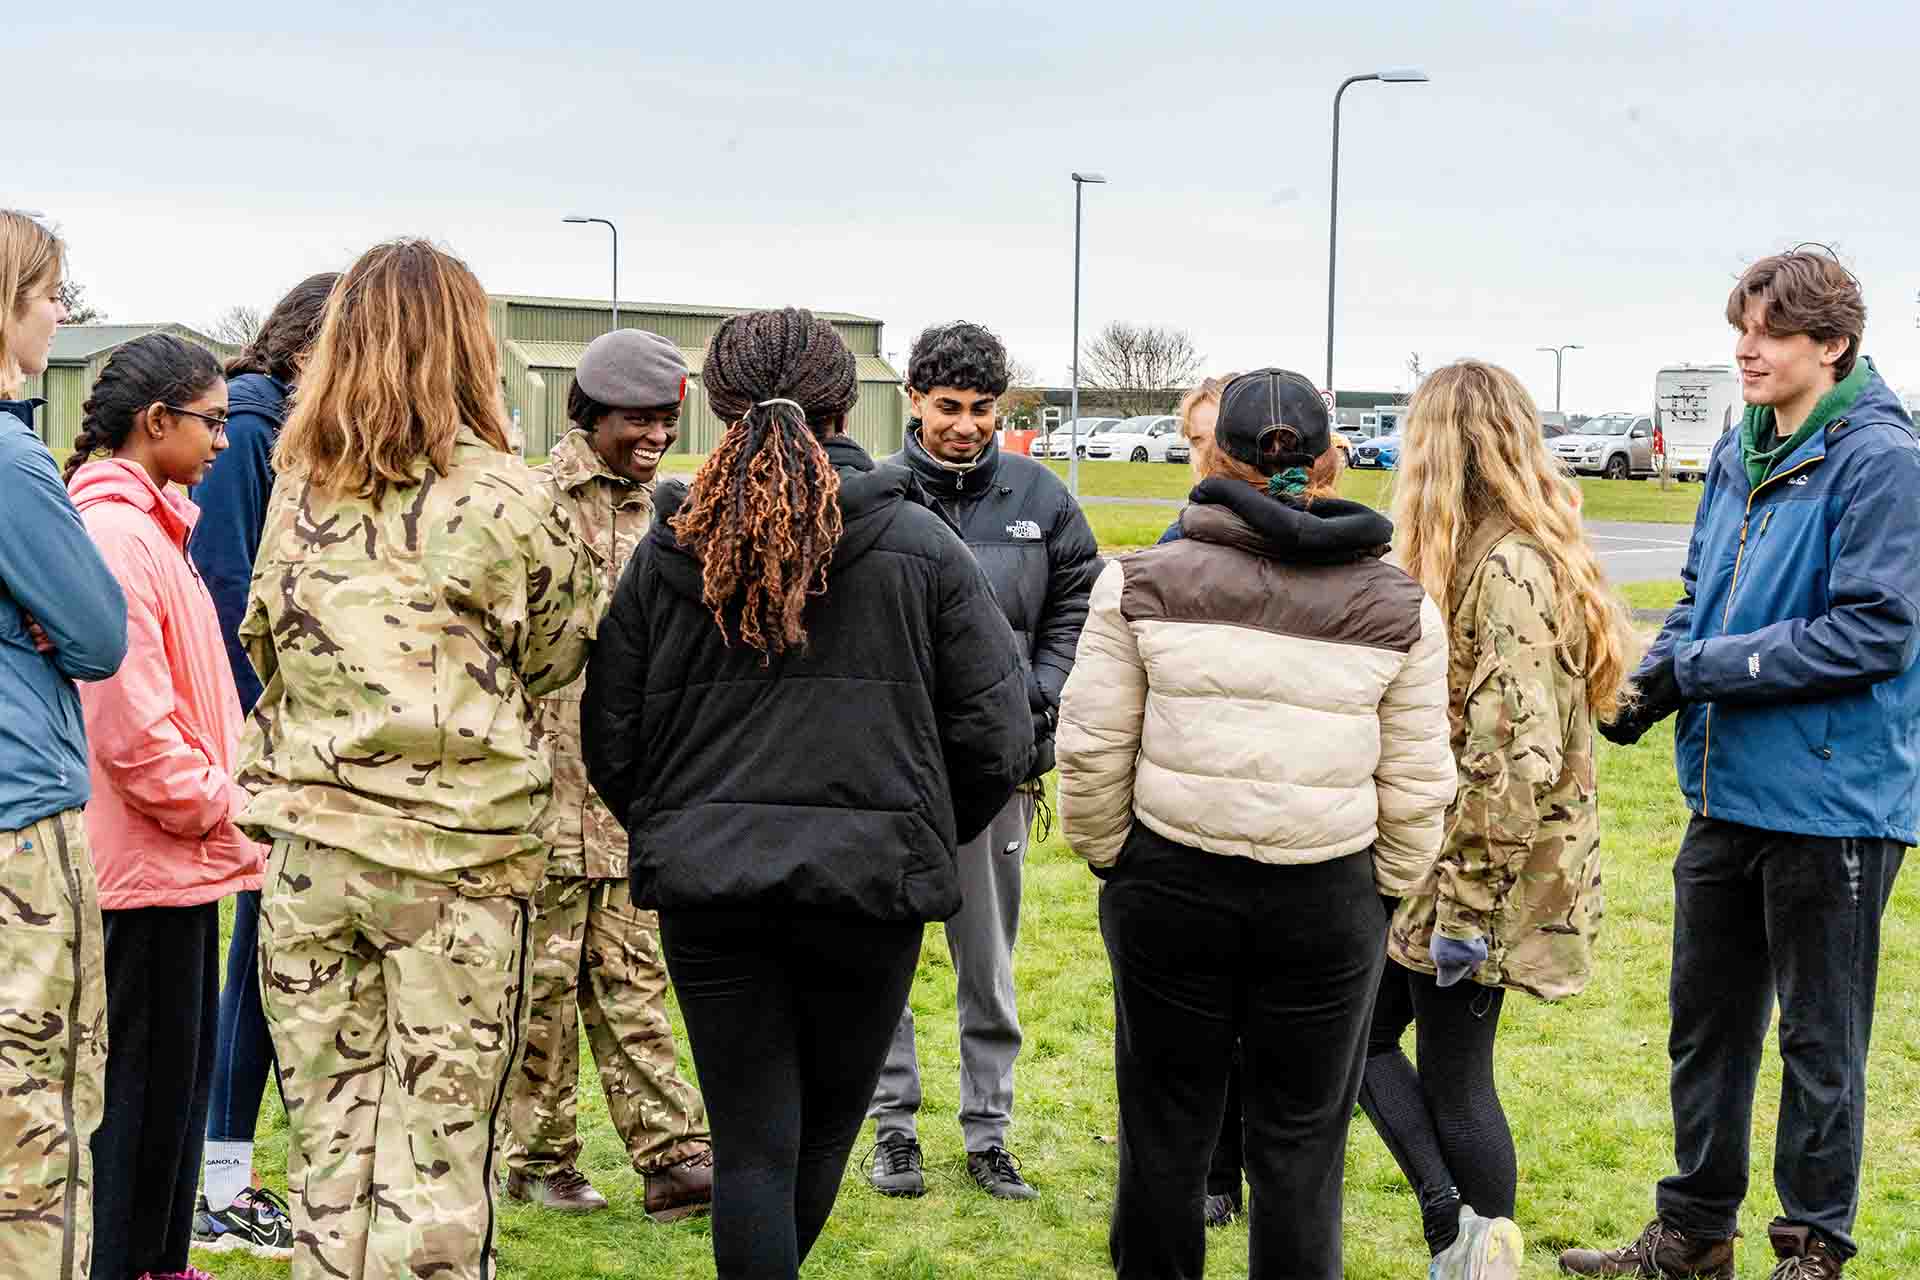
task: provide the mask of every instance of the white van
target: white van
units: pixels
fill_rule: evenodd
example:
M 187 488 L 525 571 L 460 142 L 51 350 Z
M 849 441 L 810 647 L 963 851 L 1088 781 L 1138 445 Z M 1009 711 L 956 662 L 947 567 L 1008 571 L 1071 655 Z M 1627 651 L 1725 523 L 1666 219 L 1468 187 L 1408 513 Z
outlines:
M 1655 423 L 1664 445 L 1668 472 L 1679 479 L 1703 479 L 1712 450 L 1722 434 L 1738 425 L 1745 408 L 1737 370 L 1727 365 L 1678 365 L 1661 368 L 1656 375 L 1655 400 Z

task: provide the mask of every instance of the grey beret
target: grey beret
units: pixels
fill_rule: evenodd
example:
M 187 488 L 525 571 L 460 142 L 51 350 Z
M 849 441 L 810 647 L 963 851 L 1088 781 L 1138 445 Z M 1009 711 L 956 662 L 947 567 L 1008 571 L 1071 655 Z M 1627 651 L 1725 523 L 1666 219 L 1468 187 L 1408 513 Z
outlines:
M 666 338 L 644 330 L 622 329 L 606 333 L 589 344 L 579 361 L 575 377 L 580 388 L 595 401 L 610 408 L 627 409 L 653 408 L 683 403 L 686 394 L 688 366 L 678 347 Z

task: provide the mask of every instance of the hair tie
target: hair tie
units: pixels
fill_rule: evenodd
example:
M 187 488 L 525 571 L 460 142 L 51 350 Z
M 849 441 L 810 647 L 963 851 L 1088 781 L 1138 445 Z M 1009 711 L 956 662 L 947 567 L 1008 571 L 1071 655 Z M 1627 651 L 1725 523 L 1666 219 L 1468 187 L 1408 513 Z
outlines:
M 796 401 L 786 398 L 771 398 L 758 402 L 756 407 L 765 407 L 783 404 L 792 406 L 804 416 L 806 412 L 805 408 Z

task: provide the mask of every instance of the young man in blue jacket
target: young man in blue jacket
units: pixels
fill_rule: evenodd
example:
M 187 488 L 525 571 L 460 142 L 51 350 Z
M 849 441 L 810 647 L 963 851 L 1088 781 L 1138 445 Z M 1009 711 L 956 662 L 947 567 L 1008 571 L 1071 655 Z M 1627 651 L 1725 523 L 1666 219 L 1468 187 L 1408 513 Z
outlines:
M 1748 410 L 1714 450 L 1690 545 L 1681 598 L 1636 675 L 1640 701 L 1601 732 L 1623 746 L 1675 711 L 1680 786 L 1694 813 L 1676 858 L 1669 1048 L 1677 1172 L 1659 1183 L 1656 1219 L 1634 1242 L 1613 1250 L 1568 1249 L 1560 1264 L 1571 1275 L 1733 1278 L 1736 1217 L 1748 1183 L 1750 1122 L 1763 1046 L 1778 993 L 1784 1073 L 1774 1173 L 1783 1213 L 1769 1227 L 1777 1280 L 1833 1280 L 1851 1255 L 1864 1134 L 1866 1070 L 1883 914 L 1906 849 L 1920 833 L 1920 668 L 1920 452 L 1908 414 L 1860 351 L 1865 315 L 1859 283 L 1832 258 L 1797 251 L 1760 260 L 1747 270 L 1727 303 Z
M 115 674 L 126 652 L 125 598 L 70 501 L 56 464 L 31 425 L 39 401 L 0 400 L 0 631 L 0 956 L 0 1007 L 5 1008 L 5 1088 L 0 1090 L 0 1186 L 6 1189 L 6 1226 L 0 1233 L 0 1276 L 77 1280 L 89 1274 L 93 1183 L 90 1141 L 103 1116 L 106 1054 L 104 935 L 83 813 L 91 792 L 87 748 L 75 680 L 100 680 Z M 0 315 L 0 382 L 6 382 L 9 327 Z M 44 339 L 14 355 L 45 356 Z M 22 361 L 28 374 L 42 370 L 45 361 Z M 26 306 L 45 310 L 49 299 L 35 297 Z M 54 302 L 48 316 L 64 316 Z

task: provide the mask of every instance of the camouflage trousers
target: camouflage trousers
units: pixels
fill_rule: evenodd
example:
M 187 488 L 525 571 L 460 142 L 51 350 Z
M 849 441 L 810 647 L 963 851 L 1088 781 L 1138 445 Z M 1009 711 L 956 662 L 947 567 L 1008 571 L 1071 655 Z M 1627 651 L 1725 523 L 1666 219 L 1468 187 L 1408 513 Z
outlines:
M 293 1280 L 488 1280 L 495 1230 L 493 1155 L 508 1076 L 522 1042 L 528 903 L 512 896 L 476 896 L 448 878 L 411 874 L 370 862 L 348 851 L 282 839 L 274 844 L 263 892 L 260 944 L 262 1002 L 270 1029 L 291 1133 L 288 1177 L 295 1232 Z
M 612 1123 L 623 1140 L 633 1167 L 642 1173 L 679 1161 L 708 1147 L 709 1137 L 701 1097 L 677 1070 L 675 1043 L 665 1006 L 668 978 L 661 952 L 656 915 L 633 907 L 628 881 L 549 876 L 538 898 L 533 928 L 527 1051 L 510 1084 L 506 1157 L 509 1167 L 540 1176 L 574 1164 L 581 1149 L 576 1122 L 576 1095 L 580 1072 L 579 1025 L 583 1015 Z
M 72 809 L 19 830 L 0 832 L 0 1274 L 11 1280 L 86 1280 L 91 1260 L 93 1176 L 90 1141 L 103 1116 L 106 1051 L 104 936 L 95 875 L 80 809 Z

